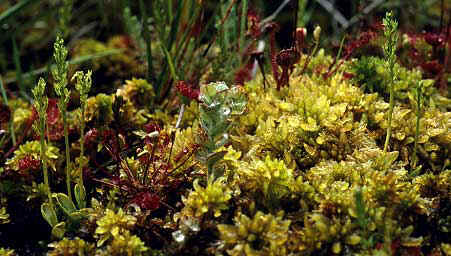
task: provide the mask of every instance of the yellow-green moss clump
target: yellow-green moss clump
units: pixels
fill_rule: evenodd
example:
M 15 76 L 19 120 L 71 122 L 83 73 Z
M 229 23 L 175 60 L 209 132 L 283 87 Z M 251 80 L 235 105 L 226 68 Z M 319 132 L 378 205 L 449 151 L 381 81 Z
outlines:
M 288 251 L 286 249 L 286 245 L 289 236 L 288 232 L 291 221 L 283 219 L 283 212 L 279 212 L 276 216 L 258 211 L 252 218 L 250 218 L 244 214 L 240 213 L 234 218 L 234 225 L 218 225 L 218 229 L 220 233 L 220 239 L 224 242 L 227 249 L 227 253 L 232 256 L 239 256 L 243 255 L 250 256 L 261 256 L 266 255 L 271 256 L 284 255 L 288 255 Z
M 352 69 L 353 61 L 345 62 L 342 68 L 327 79 L 317 73 L 323 70 L 318 66 L 330 63 L 331 59 L 321 53 L 312 60 L 305 73 L 301 74 L 302 62 L 293 70 L 289 86 L 278 91 L 273 81 L 264 90 L 261 77 L 246 84 L 243 88 L 248 98 L 247 112 L 234 125 L 231 133 L 232 145 L 218 150 L 226 152 L 221 163 L 225 170 L 224 175 L 232 191 L 228 210 L 236 213 L 233 226 L 228 219 L 203 219 L 204 223 L 216 223 L 219 231 L 219 239 L 223 246 L 215 249 L 233 255 L 406 255 L 419 251 L 427 244 L 436 251 L 446 251 L 451 241 L 443 238 L 449 236 L 451 220 L 445 212 L 451 209 L 450 198 L 450 171 L 446 170 L 450 160 L 451 138 L 451 113 L 446 102 L 428 80 L 423 81 L 424 98 L 421 111 L 418 147 L 419 167 L 414 169 L 413 159 L 416 116 L 416 102 L 412 90 L 421 78 L 421 72 L 396 66 L 401 78 L 396 83 L 396 102 L 393 115 L 393 138 L 386 154 L 382 149 L 387 126 L 388 103 L 385 98 L 385 87 L 371 80 L 373 86 L 380 86 L 377 90 L 369 91 L 361 86 L 362 80 L 346 78 L 341 72 Z M 379 61 L 373 60 L 369 66 L 381 72 L 381 83 L 385 82 L 386 71 L 379 70 Z M 280 210 L 285 210 L 284 220 L 271 214 Z M 281 229 L 272 230 L 267 222 L 276 224 Z M 246 216 L 254 211 L 259 211 L 254 218 Z M 282 229 L 285 236 L 276 236 Z
M 77 237 L 71 240 L 65 238 L 57 242 L 51 243 L 48 247 L 53 248 L 48 254 L 50 256 L 81 255 L 97 255 L 102 256 L 113 255 L 111 256 L 131 255 L 135 256 L 143 255 L 148 249 L 137 235 L 132 235 L 129 229 L 133 228 L 136 222 L 136 218 L 126 214 L 120 209 L 116 212 L 107 208 L 103 215 L 97 222 L 97 227 L 95 231 L 97 242 L 96 244 L 87 242 Z
M 109 209 L 105 210 L 100 206 L 90 212 L 85 228 L 96 232 L 89 243 L 80 239 L 65 240 L 52 244 L 54 256 L 61 252 L 94 251 L 96 255 L 143 255 L 150 251 L 136 234 L 143 234 L 151 226 L 156 234 L 169 237 L 161 251 L 173 255 L 209 254 L 238 256 L 279 255 L 430 255 L 451 255 L 451 172 L 450 168 L 451 134 L 451 116 L 449 100 L 439 95 L 429 80 L 422 80 L 421 72 L 394 65 L 400 79 L 395 82 L 395 101 L 392 124 L 392 136 L 387 153 L 382 149 L 388 125 L 387 71 L 381 68 L 383 61 L 376 58 L 346 61 L 338 71 L 326 78 L 323 74 L 333 60 L 321 50 L 302 72 L 306 56 L 294 68 L 290 77 L 290 86 L 277 91 L 276 84 L 270 77 L 265 90 L 261 77 L 231 91 L 240 104 L 227 101 L 229 87 L 222 83 L 211 84 L 201 90 L 200 102 L 193 101 L 187 106 L 179 128 L 173 128 L 176 121 L 174 108 L 153 111 L 151 103 L 154 93 L 151 85 L 140 79 L 129 80 L 113 95 L 100 94 L 88 100 L 87 121 L 95 121 L 98 126 L 106 125 L 113 120 L 112 106 L 119 96 L 125 100 L 121 110 L 122 118 L 141 127 L 150 120 L 165 123 L 159 132 L 167 150 L 156 151 L 150 174 L 169 172 L 168 184 L 179 181 L 184 183 L 177 192 L 167 197 L 174 201 L 166 202 L 161 196 L 160 207 L 153 211 L 130 213 L 114 207 L 119 201 L 110 190 Z M 133 173 L 143 175 L 140 154 L 151 152 L 154 142 L 146 145 L 136 157 L 124 157 Z M 418 103 L 413 90 L 419 80 L 422 84 L 424 96 L 420 111 L 419 132 L 416 151 L 414 147 Z M 151 189 L 163 194 L 166 190 L 156 182 Z M 230 107 L 238 107 L 239 111 L 229 116 Z M 133 132 L 144 139 L 148 134 L 142 131 Z M 345 71 L 355 76 L 351 79 L 344 75 Z M 154 217 L 165 211 L 165 218 Z
M 49 244 L 49 247 L 54 249 L 50 250 L 47 255 L 49 256 L 53 256 L 76 255 L 93 255 L 95 252 L 95 246 L 86 242 L 80 238 L 76 237 L 75 239 L 70 240 L 66 238 L 58 242 L 56 242 Z
M 29 141 L 20 146 L 17 150 L 14 151 L 14 156 L 6 162 L 6 166 L 14 170 L 19 171 L 26 171 L 26 169 L 39 169 L 40 165 L 40 146 L 39 141 Z M 49 144 L 45 153 L 48 166 L 50 166 L 55 172 L 59 153 L 59 149 L 54 146 Z
M 205 188 L 198 184 L 199 180 L 195 180 L 193 184 L 194 190 L 189 194 L 188 198 L 183 198 L 182 200 L 186 207 L 182 210 L 182 217 L 194 217 L 198 218 L 209 212 L 213 213 L 213 217 L 217 217 L 221 216 L 221 211 L 228 208 L 228 202 L 231 197 L 231 190 L 226 186 L 224 178 L 220 178 L 213 182 L 209 182 Z

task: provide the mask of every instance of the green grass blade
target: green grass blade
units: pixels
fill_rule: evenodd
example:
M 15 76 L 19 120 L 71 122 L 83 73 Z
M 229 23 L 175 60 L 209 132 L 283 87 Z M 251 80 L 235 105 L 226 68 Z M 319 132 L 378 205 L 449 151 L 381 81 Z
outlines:
M 34 2 L 37 2 L 41 0 L 24 0 L 22 1 L 21 1 L 16 4 L 2 13 L 0 15 L 0 24 L 7 22 L 9 18 L 13 17 L 14 16 L 22 10 L 26 8 L 26 7 Z
M 178 76 L 175 70 L 175 65 L 174 67 L 173 59 L 171 55 L 167 49 L 164 45 L 161 45 L 161 48 L 163 52 L 165 55 L 167 62 L 168 63 L 170 72 L 174 80 L 179 80 Z
M 105 57 L 108 56 L 118 54 L 124 51 L 125 50 L 117 49 L 112 49 L 114 50 L 103 51 L 105 52 L 82 56 L 73 59 L 69 61 L 69 65 L 74 65 L 83 63 L 87 61 Z M 49 70 L 49 66 L 48 66 L 31 71 L 23 74 L 21 78 L 27 79 L 30 77 L 39 75 L 45 73 L 54 68 L 55 65 L 51 65 Z M 16 81 L 17 78 L 13 78 L 11 79 L 5 80 L 5 84 L 11 83 Z
M 148 66 L 147 69 L 147 74 L 146 79 L 149 83 L 153 82 L 153 66 L 151 46 L 150 32 L 148 26 L 148 21 L 147 12 L 145 8 L 144 1 L 140 0 L 139 3 L 141 15 L 143 29 L 142 30 L 142 36 L 146 44 L 146 57 Z
M 20 57 L 20 52 L 17 45 L 15 36 L 14 34 L 12 38 L 13 52 L 13 61 L 15 66 L 16 72 L 16 80 L 19 88 L 19 92 L 21 96 L 22 96 L 28 100 L 31 101 L 31 99 L 28 95 L 25 88 L 24 84 L 22 71 Z
M 245 50 L 245 36 L 246 30 L 247 16 L 248 2 L 247 0 L 243 0 L 242 3 L 241 23 L 240 26 L 240 47 L 241 52 L 244 52 Z

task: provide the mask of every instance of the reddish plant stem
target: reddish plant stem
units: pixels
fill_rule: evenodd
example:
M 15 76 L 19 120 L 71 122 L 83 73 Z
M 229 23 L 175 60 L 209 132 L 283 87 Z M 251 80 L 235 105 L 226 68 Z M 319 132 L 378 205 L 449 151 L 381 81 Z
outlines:
M 305 72 L 307 68 L 309 63 L 311 60 L 313 53 L 314 50 L 312 49 L 309 53 L 309 55 L 308 55 L 305 63 L 304 64 L 303 68 L 301 72 L 301 75 L 305 73 L 303 72 Z
M 276 58 L 276 54 L 275 43 L 276 45 L 275 38 L 275 34 L 276 30 L 274 28 L 272 32 L 271 30 L 270 39 L 270 49 L 271 63 L 272 71 L 274 79 L 277 83 L 277 84 L 279 88 L 279 72 L 277 63 Z
M 347 35 L 346 34 L 342 40 L 339 51 L 335 56 L 333 62 L 331 64 L 328 68 L 327 74 L 328 73 L 329 73 L 333 67 L 334 67 L 337 62 L 338 58 L 341 54 L 342 46 L 343 48 L 343 43 L 346 38 Z

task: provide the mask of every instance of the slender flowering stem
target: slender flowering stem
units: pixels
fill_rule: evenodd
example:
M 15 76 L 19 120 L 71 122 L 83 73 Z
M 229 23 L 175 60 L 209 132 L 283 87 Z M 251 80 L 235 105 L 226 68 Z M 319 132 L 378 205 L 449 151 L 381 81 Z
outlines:
M 66 60 L 68 52 L 64 46 L 64 42 L 62 38 L 58 37 L 54 45 L 54 57 L 56 64 L 56 68 L 51 71 L 55 80 L 54 88 L 56 93 L 60 98 L 58 103 L 58 107 L 62 115 L 63 121 L 65 141 L 66 169 L 66 183 L 68 194 L 69 199 L 72 200 L 71 182 L 70 169 L 70 159 L 69 146 L 68 133 L 67 114 L 67 110 L 66 108 L 69 101 L 70 96 L 70 92 L 67 88 L 67 83 L 68 63 Z
M 91 76 L 93 71 L 88 71 L 85 75 L 82 71 L 77 71 L 72 78 L 72 80 L 77 79 L 76 86 L 75 86 L 77 90 L 80 94 L 81 110 L 81 114 L 80 137 L 80 165 L 79 182 L 82 187 L 83 185 L 83 172 L 84 158 L 83 160 L 84 154 L 84 140 L 85 120 L 85 116 L 88 94 L 91 87 L 92 81 Z
M 387 65 L 389 69 L 390 75 L 389 87 L 390 89 L 389 110 L 388 115 L 388 124 L 387 133 L 384 145 L 384 152 L 387 152 L 388 146 L 392 131 L 392 125 L 391 127 L 394 104 L 394 83 L 396 79 L 396 74 L 394 68 L 396 60 L 396 48 L 398 40 L 398 36 L 397 32 L 398 24 L 394 18 L 392 12 L 388 12 L 385 17 L 383 21 L 384 29 L 384 34 L 387 40 L 384 46 L 384 54 L 386 58 Z
M 46 113 L 48 105 L 48 99 L 45 95 L 45 90 L 46 84 L 43 78 L 40 78 L 38 84 L 34 87 L 32 91 L 34 98 L 34 105 L 38 113 L 39 123 L 38 127 L 40 138 L 40 157 L 42 164 L 44 177 L 44 181 L 48 196 L 50 206 L 53 208 L 52 198 L 49 183 L 46 155 L 45 130 L 46 124 Z

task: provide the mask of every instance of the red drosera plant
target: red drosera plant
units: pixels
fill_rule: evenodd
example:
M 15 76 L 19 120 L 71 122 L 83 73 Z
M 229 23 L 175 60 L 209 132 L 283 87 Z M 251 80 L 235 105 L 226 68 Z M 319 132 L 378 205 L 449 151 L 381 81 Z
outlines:
M 406 56 L 403 60 L 403 64 L 408 67 L 420 67 L 423 71 L 426 78 L 430 78 L 437 81 L 436 86 L 443 92 L 447 92 L 447 85 L 445 73 L 449 73 L 448 65 L 449 63 L 449 52 L 451 52 L 451 36 L 449 32 L 451 28 L 451 23 L 444 28 L 437 29 L 436 31 L 431 31 L 420 33 L 407 33 L 405 42 Z
M 252 76 L 251 75 L 252 70 L 254 66 L 254 62 L 252 59 L 246 63 L 243 67 L 238 70 L 235 74 L 234 82 L 237 84 L 242 85 L 244 85 L 245 82 L 251 80 Z
M 382 29 L 382 24 L 379 22 L 374 24 L 366 31 L 361 32 L 358 37 L 358 38 L 353 40 L 343 48 L 343 56 L 337 65 L 337 59 L 334 59 L 333 63 L 329 67 L 327 73 L 323 74 L 323 78 L 327 79 L 337 72 L 339 68 L 343 65 L 344 62 L 350 59 L 356 50 L 361 48 L 369 44 L 373 40 L 379 36 L 379 33 Z M 339 56 L 337 54 L 336 58 Z
M 294 47 L 290 47 L 292 48 L 281 50 L 276 56 L 276 62 L 282 69 L 282 73 L 279 78 L 278 76 L 277 83 L 277 90 L 280 90 L 281 87 L 289 87 L 289 73 L 291 73 L 293 69 L 295 64 L 300 60 L 300 56 L 301 56 L 297 49 Z
M 199 89 L 195 89 L 194 90 L 193 85 L 186 83 L 188 82 L 183 81 L 179 81 L 176 85 L 177 90 L 184 96 L 190 99 L 194 100 L 199 101 L 199 96 L 200 92 Z
M 118 164 L 118 168 L 110 178 L 95 180 L 109 187 L 117 188 L 123 193 L 126 198 L 126 207 L 133 205 L 137 205 L 144 210 L 155 211 L 159 209 L 163 206 L 167 209 L 173 208 L 168 202 L 176 193 L 185 176 L 185 172 L 178 172 L 200 147 L 193 145 L 184 149 L 174 157 L 172 157 L 172 149 L 175 138 L 175 133 L 169 134 L 165 131 L 156 123 L 150 123 L 144 126 L 144 131 L 135 133 L 140 136 L 143 143 L 143 147 L 136 149 L 136 160 L 132 167 L 130 163 L 130 157 L 128 160 L 123 156 L 122 151 L 113 130 L 106 132 L 102 143 L 113 159 Z M 121 169 L 126 175 L 119 175 Z
M 39 159 L 35 159 L 33 156 L 29 155 L 28 155 L 23 158 L 19 160 L 18 165 L 19 163 L 19 168 L 21 172 L 25 172 L 29 170 L 39 170 L 41 166 L 40 160 Z
M 277 82 L 279 78 L 279 72 L 277 63 L 276 58 L 276 40 L 275 35 L 280 29 L 279 25 L 273 22 L 268 24 L 265 28 L 265 30 L 269 32 L 270 55 L 272 72 L 275 80 Z
M 256 48 L 256 42 L 261 38 L 263 33 L 261 19 L 259 15 L 255 9 L 251 8 L 247 12 L 248 29 L 247 36 L 251 38 L 254 41 L 248 46 L 243 55 L 243 59 L 245 59 L 244 64 L 235 74 L 234 82 L 239 85 L 244 85 L 244 82 L 252 80 L 252 74 L 254 71 L 255 65 L 257 64 L 263 76 L 264 88 L 266 88 L 266 78 L 264 70 L 264 51 Z M 271 26 L 275 25 L 275 23 L 269 25 Z M 270 32 L 271 36 L 273 34 Z
M 262 32 L 261 27 L 261 19 L 257 12 L 252 8 L 251 7 L 248 11 L 247 16 L 249 27 L 249 33 L 252 38 L 256 39 L 260 37 Z
M 424 33 L 424 38 L 426 42 L 430 45 L 434 47 L 443 47 L 445 44 L 446 40 L 446 36 L 442 33 L 438 33 L 428 32 L 429 33 Z
M 46 114 L 47 114 L 46 125 L 47 128 L 45 132 L 45 137 L 46 137 L 51 141 L 56 141 L 61 139 L 64 135 L 64 129 L 62 121 L 58 107 L 58 100 L 54 98 L 49 98 L 48 101 L 48 106 Z M 33 108 L 33 116 L 37 115 L 35 108 Z M 39 135 L 34 133 L 35 139 L 39 139 Z
M 59 113 L 58 109 L 56 105 L 56 99 L 48 99 L 48 106 L 47 111 L 46 126 L 49 127 L 49 134 L 45 130 L 45 135 L 51 140 L 59 140 L 62 136 L 62 128 L 55 127 L 58 122 Z M 3 157 L 3 159 L 7 159 L 23 142 L 27 138 L 32 127 L 34 122 L 38 119 L 38 113 L 33 105 L 30 118 L 26 121 L 24 130 L 23 131 L 17 140 L 16 144 L 15 144 L 7 151 Z M 7 118 L 7 114 L 6 109 L 2 111 L 0 116 L 3 118 Z M 39 139 L 39 134 L 32 134 L 35 139 Z M 57 114 L 54 114 L 56 110 Z
M 296 34 L 296 39 L 295 46 L 287 49 L 284 49 L 276 53 L 275 38 L 275 34 L 280 28 L 278 24 L 274 23 L 269 23 L 265 29 L 269 32 L 270 52 L 271 64 L 273 76 L 276 82 L 278 91 L 281 87 L 289 86 L 289 74 L 293 69 L 295 64 L 300 60 L 301 53 L 298 45 L 303 44 L 304 37 L 300 37 Z M 279 65 L 282 69 L 282 73 L 279 72 Z M 298 36 L 300 40 L 298 42 Z

